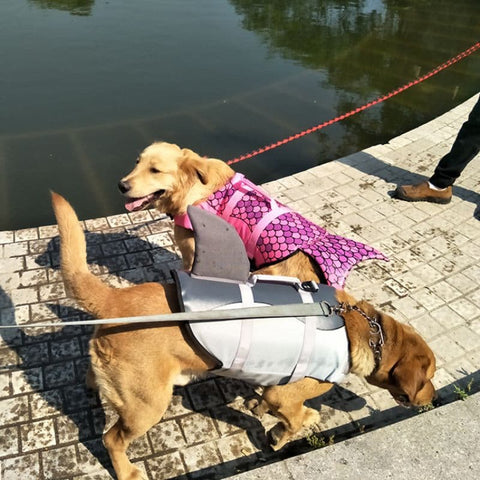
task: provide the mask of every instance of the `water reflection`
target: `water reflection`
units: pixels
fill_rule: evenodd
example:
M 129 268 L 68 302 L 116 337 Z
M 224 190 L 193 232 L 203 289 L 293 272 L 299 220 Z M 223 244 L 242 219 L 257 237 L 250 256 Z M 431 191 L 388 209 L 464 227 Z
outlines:
M 0 55 L 3 69 L 0 78 L 0 230 L 48 224 L 54 221 L 48 201 L 48 188 L 64 193 L 79 206 L 79 216 L 89 218 L 123 212 L 123 203 L 114 185 L 131 168 L 133 160 L 150 141 L 162 139 L 190 147 L 202 154 L 230 159 L 336 117 L 402 85 L 469 47 L 480 37 L 480 0 L 447 0 L 165 0 L 121 0 L 96 2 L 92 0 L 0 0 Z M 292 143 L 235 166 L 258 184 L 276 179 L 386 141 L 437 116 L 477 93 L 480 74 L 480 57 L 477 53 L 421 84 L 384 103 Z
M 85 16 L 89 16 L 92 12 L 92 8 L 96 0 L 29 0 L 29 2 L 41 8 L 48 9 L 56 9 L 64 11 L 69 11 L 71 15 Z
M 345 113 L 426 73 L 452 56 L 470 46 L 480 35 L 480 3 L 476 0 L 458 0 L 453 10 L 451 0 L 276 0 L 261 3 L 257 0 L 230 0 L 237 13 L 242 16 L 242 27 L 259 35 L 272 54 L 278 54 L 311 69 L 325 72 L 325 79 L 321 86 L 324 91 L 335 89 L 336 114 Z M 398 134 L 398 126 L 402 124 L 405 131 L 425 121 L 426 114 L 431 118 L 447 110 L 477 91 L 478 61 L 468 57 L 454 69 L 418 87 L 416 92 L 411 91 L 341 123 L 342 139 L 327 137 L 321 130 L 318 134 L 321 143 L 319 158 L 334 158 L 351 153 L 350 145 L 358 148 L 385 141 Z

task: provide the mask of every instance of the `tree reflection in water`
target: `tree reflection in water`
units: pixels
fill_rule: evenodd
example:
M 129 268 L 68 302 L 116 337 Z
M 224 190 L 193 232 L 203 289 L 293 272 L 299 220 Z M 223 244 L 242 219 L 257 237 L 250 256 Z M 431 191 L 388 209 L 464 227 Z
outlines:
M 71 15 L 86 16 L 91 15 L 92 8 L 96 0 L 28 0 L 33 4 L 41 8 L 50 9 L 56 9 L 64 11 L 69 11 Z
M 453 9 L 451 0 L 274 0 L 267 2 L 255 0 L 229 0 L 242 19 L 242 26 L 260 36 L 270 52 L 299 63 L 308 68 L 321 71 L 325 74 L 322 87 L 335 90 L 337 114 L 345 113 L 386 93 L 427 72 L 473 44 L 480 35 L 480 2 L 476 0 L 457 0 Z M 337 127 L 345 130 L 342 135 L 327 138 L 321 130 L 318 134 L 322 151 L 318 158 L 336 158 L 350 153 L 348 145 L 354 145 L 356 149 L 386 141 L 398 134 L 398 124 L 404 125 L 406 130 L 440 114 L 472 95 L 472 79 L 479 70 L 474 58 L 467 58 L 443 74 L 416 88 L 416 92 L 409 91 L 347 120 Z M 472 15 L 472 10 L 478 11 L 478 15 Z

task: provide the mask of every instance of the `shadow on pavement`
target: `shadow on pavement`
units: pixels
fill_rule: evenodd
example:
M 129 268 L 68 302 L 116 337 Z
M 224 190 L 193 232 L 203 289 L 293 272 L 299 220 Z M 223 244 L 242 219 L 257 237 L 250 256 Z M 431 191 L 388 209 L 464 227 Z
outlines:
M 358 152 L 351 156 L 336 161 L 353 167 L 369 175 L 375 176 L 389 183 L 393 183 L 397 185 L 416 184 L 428 179 L 433 173 L 436 164 L 436 160 L 428 167 L 422 165 L 420 169 L 425 170 L 425 175 L 415 173 L 400 167 L 389 164 L 365 152 Z M 456 184 L 453 186 L 453 195 L 477 205 L 474 216 L 479 219 L 480 199 L 480 194 Z M 388 193 L 392 196 L 393 190 Z

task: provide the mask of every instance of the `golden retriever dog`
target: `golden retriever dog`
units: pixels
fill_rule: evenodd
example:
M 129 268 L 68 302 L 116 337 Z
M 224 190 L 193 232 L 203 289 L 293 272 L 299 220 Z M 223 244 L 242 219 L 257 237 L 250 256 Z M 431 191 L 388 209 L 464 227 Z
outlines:
M 138 157 L 136 168 L 119 182 L 119 188 L 126 198 L 125 206 L 129 212 L 152 207 L 174 219 L 174 237 L 181 253 L 185 270 L 191 270 L 194 254 L 194 239 L 192 229 L 183 221 L 188 205 L 196 205 L 214 212 L 233 225 L 246 245 L 248 257 L 252 260 L 256 273 L 295 277 L 303 281 L 311 280 L 343 289 L 348 271 L 359 261 L 370 258 L 387 260 L 385 256 L 371 247 L 330 233 L 272 199 L 263 190 L 237 174 L 224 162 L 218 159 L 201 157 L 190 149 L 182 149 L 176 145 L 164 142 L 157 142 L 147 147 Z M 252 199 L 256 201 L 256 207 L 247 206 Z M 235 195 L 243 191 L 245 196 L 239 197 Z M 220 191 L 223 196 L 217 200 Z M 277 243 L 272 242 L 272 238 L 277 239 Z M 235 194 L 230 193 L 237 189 Z
M 119 189 L 127 197 L 126 206 L 129 211 L 150 208 L 155 208 L 173 218 L 179 215 L 185 215 L 188 206 L 197 204 L 205 200 L 215 191 L 224 185 L 234 174 L 234 170 L 221 160 L 211 158 L 205 159 L 189 149 L 181 149 L 177 145 L 165 142 L 156 142 L 145 149 L 138 158 L 134 170 L 119 182 Z M 191 230 L 174 224 L 174 235 L 175 241 L 181 252 L 184 268 L 189 271 L 192 267 L 194 256 L 194 236 Z M 271 274 L 281 274 L 276 270 L 270 270 Z M 282 274 L 287 275 L 287 269 Z
M 152 324 L 113 324 L 97 326 L 90 343 L 91 366 L 89 384 L 94 385 L 119 415 L 118 421 L 105 433 L 103 439 L 119 480 L 142 479 L 142 474 L 128 459 L 126 451 L 130 443 L 160 421 L 170 402 L 174 385 L 182 385 L 194 377 L 203 375 L 215 366 L 215 360 L 190 341 L 185 329 L 178 322 Z M 435 391 L 431 380 L 436 369 L 434 355 L 423 339 L 411 328 L 378 311 L 366 301 L 358 302 L 342 291 L 336 291 L 337 300 L 351 306 L 343 315 L 348 342 L 350 360 L 349 371 L 362 377 L 372 384 L 388 390 L 397 402 L 406 406 L 422 406 L 430 403 L 434 397 Z M 87 264 L 85 236 L 74 210 L 66 200 L 58 194 L 52 193 L 52 204 L 58 224 L 61 243 L 61 271 L 67 290 L 87 312 L 99 318 L 112 318 L 164 314 L 180 311 L 175 286 L 171 284 L 149 283 L 123 288 L 110 287 L 90 272 Z M 328 391 L 333 385 L 307 377 L 286 385 L 266 387 L 259 402 L 252 401 L 249 406 L 259 415 L 268 410 L 278 417 L 279 422 L 270 431 L 271 444 L 274 449 L 279 449 L 304 427 L 319 421 L 319 412 L 304 406 L 304 402 Z M 376 356 L 369 343 L 373 337 L 367 317 L 374 317 L 382 327 L 384 341 L 381 346 L 381 357 Z

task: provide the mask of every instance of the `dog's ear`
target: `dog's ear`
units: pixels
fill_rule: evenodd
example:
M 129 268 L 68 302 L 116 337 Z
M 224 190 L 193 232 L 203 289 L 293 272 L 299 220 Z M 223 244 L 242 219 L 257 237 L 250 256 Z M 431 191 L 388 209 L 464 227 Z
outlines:
M 184 148 L 181 150 L 182 154 L 182 159 L 190 159 L 194 160 L 197 159 L 201 159 L 202 157 L 192 150 L 187 148 Z
M 390 372 L 392 383 L 403 391 L 408 397 L 410 403 L 415 404 L 417 395 L 423 388 L 427 381 L 426 373 L 428 364 L 428 359 L 422 355 L 413 354 L 401 359 Z
M 185 147 L 182 151 L 182 165 L 185 167 L 184 170 L 187 171 L 193 175 L 196 175 L 203 185 L 207 185 L 209 182 L 209 168 L 207 164 L 208 160 L 207 158 L 203 158 L 193 151 Z
M 182 150 L 182 162 L 183 169 L 191 175 L 196 175 L 202 184 L 213 188 L 217 188 L 222 185 L 234 175 L 234 171 L 224 162 L 218 159 L 212 158 L 202 157 L 191 150 L 186 148 Z

